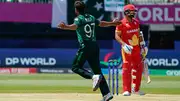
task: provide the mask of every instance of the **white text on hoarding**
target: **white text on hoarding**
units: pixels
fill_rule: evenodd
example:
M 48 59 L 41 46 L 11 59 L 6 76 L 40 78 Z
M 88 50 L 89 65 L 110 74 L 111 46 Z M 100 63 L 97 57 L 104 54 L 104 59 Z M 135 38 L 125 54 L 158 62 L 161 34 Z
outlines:
M 170 59 L 160 58 L 159 59 L 155 58 L 149 58 L 151 59 L 147 59 L 148 65 L 151 66 L 178 66 L 179 64 L 179 60 L 174 58 Z
M 21 58 L 15 57 L 11 58 L 7 57 L 9 58 L 5 58 L 5 64 L 8 65 L 24 65 L 28 66 L 29 65 L 34 66 L 36 65 L 41 66 L 39 65 L 48 66 L 52 66 L 56 64 L 56 59 L 54 58 L 33 58 L 35 57 L 29 58 Z

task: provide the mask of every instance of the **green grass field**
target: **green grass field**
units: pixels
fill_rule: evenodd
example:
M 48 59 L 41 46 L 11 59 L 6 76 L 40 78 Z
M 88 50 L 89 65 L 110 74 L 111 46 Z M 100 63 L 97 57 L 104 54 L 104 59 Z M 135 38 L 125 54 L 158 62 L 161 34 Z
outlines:
M 75 74 L 38 74 L 22 75 L 13 74 L 9 75 L 5 74 L 1 74 L 0 77 L 0 89 L 1 87 L 0 93 L 94 93 L 92 90 L 92 80 L 86 80 Z M 143 79 L 142 84 L 142 90 L 150 94 L 180 94 L 180 77 L 170 76 L 151 76 L 152 81 L 150 84 L 146 84 L 146 83 Z M 121 92 L 121 80 L 118 81 L 120 81 L 119 84 L 120 88 L 119 89 Z M 99 91 L 95 92 L 98 93 Z

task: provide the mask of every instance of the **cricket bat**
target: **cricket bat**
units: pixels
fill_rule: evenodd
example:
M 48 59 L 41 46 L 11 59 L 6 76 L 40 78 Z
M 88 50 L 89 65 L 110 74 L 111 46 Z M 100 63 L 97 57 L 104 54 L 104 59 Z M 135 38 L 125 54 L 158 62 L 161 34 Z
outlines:
M 144 59 L 143 63 L 144 61 L 144 69 L 143 73 L 144 71 L 144 76 L 147 81 L 147 84 L 151 83 L 151 79 L 149 74 L 148 65 L 146 59 Z

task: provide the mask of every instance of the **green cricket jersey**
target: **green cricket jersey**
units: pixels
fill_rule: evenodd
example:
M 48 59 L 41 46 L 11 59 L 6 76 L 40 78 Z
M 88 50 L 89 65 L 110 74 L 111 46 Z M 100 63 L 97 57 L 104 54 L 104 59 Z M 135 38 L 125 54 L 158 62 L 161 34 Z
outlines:
M 85 15 L 80 15 L 74 19 L 74 25 L 75 23 L 78 27 L 76 31 L 78 39 L 79 44 L 81 45 L 79 46 L 83 46 L 85 45 L 84 41 L 89 42 L 95 42 L 96 40 L 96 38 L 95 27 L 99 25 L 100 22 L 99 21 L 95 19 L 95 17 L 89 14 L 83 14 Z

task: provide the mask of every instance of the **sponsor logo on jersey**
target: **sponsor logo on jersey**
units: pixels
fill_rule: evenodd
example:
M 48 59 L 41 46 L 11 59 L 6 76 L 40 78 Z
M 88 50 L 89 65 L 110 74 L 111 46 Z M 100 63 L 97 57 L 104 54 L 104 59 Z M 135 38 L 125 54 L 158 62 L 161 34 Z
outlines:
M 127 33 L 131 33 L 138 32 L 140 30 L 138 29 L 133 29 L 131 30 L 127 30 Z

